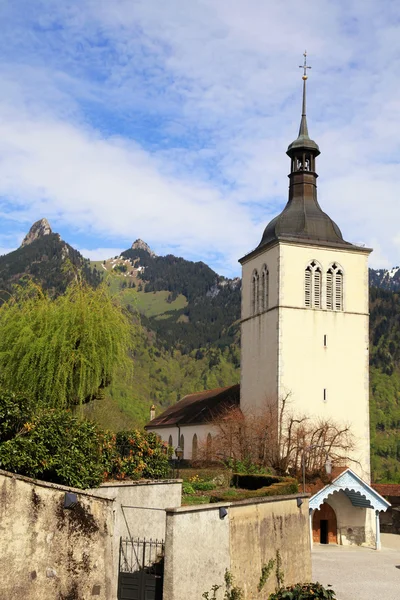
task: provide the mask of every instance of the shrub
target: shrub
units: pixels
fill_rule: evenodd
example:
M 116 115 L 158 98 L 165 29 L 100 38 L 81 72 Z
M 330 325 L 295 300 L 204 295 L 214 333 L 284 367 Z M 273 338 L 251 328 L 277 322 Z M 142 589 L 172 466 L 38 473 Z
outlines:
M 263 487 L 267 487 L 273 484 L 278 483 L 283 480 L 281 477 L 268 475 L 258 474 L 248 474 L 234 473 L 232 476 L 231 485 L 238 488 L 250 490 L 257 490 Z
M 31 419 L 34 407 L 31 401 L 27 396 L 2 389 L 0 389 L 0 442 L 4 442 L 12 438 L 23 429 L 24 424 Z
M 16 437 L 5 442 L 0 445 L 0 464 L 3 469 L 31 477 L 75 487 L 82 488 L 97 486 L 103 479 L 103 468 L 99 440 L 99 432 L 95 424 L 80 419 L 67 411 L 53 409 L 40 413 L 24 424 L 22 429 Z
M 332 589 L 326 589 L 319 582 L 313 583 L 298 584 L 281 588 L 269 596 L 268 600 L 314 600 L 323 599 L 328 600 L 336 598 L 335 593 Z
M 183 481 L 182 490 L 183 494 L 188 495 L 193 495 L 195 494 L 195 490 L 193 486 L 188 482 Z
M 210 499 L 210 502 L 221 502 L 238 501 L 248 499 L 278 495 L 286 495 L 298 493 L 298 484 L 296 480 L 292 478 L 281 478 L 281 481 L 272 485 L 255 490 L 246 490 L 234 488 L 224 492 L 213 494 Z

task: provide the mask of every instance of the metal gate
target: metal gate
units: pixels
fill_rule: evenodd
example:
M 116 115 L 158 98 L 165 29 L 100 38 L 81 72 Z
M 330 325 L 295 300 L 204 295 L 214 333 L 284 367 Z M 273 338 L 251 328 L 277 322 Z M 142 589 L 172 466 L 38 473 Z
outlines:
M 164 561 L 164 540 L 155 540 L 120 538 L 120 545 L 119 570 L 118 594 L 118 600 L 162 600 Z

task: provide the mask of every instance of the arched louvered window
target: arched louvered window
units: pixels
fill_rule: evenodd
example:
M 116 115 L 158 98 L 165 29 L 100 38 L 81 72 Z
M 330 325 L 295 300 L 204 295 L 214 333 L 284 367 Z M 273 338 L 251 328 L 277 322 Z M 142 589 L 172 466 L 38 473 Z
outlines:
M 195 434 L 193 435 L 192 446 L 192 459 L 193 461 L 197 459 L 198 451 L 198 441 L 197 434 Z
M 343 310 L 343 273 L 340 267 L 335 263 L 327 270 L 326 302 L 326 306 L 328 310 L 334 310 L 339 311 Z
M 316 261 L 312 261 L 305 269 L 305 280 L 304 295 L 305 306 L 309 308 L 321 308 L 322 302 L 322 272 L 320 267 Z
M 260 302 L 261 310 L 265 312 L 268 308 L 269 298 L 269 274 L 267 266 L 264 264 L 262 268 L 261 277 L 261 295 Z
M 180 445 L 182 452 L 182 459 L 184 459 L 184 438 L 183 433 L 180 438 Z
M 259 311 L 259 276 L 257 270 L 254 270 L 252 277 L 251 299 L 252 307 L 252 314 L 254 315 L 258 313 Z

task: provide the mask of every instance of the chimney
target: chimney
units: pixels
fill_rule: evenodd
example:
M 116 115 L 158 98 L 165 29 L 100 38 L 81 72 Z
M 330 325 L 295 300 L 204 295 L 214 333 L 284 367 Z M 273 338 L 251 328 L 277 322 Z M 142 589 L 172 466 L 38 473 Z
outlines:
M 156 414 L 155 415 L 156 411 L 156 408 L 154 404 L 153 404 L 150 409 L 150 421 L 151 421 L 155 418 Z

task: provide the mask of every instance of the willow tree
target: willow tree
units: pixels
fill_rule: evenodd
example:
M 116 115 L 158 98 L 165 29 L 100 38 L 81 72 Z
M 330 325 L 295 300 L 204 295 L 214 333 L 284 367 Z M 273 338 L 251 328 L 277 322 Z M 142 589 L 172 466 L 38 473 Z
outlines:
M 66 407 L 83 403 L 98 397 L 100 390 L 110 383 L 117 370 L 129 369 L 132 362 L 127 356 L 132 343 L 132 325 L 116 297 L 112 297 L 104 284 L 95 289 L 76 279 L 67 289 L 65 294 L 53 300 L 31 281 L 15 288 L 15 293 L 0 308 L 0 383 L 7 389 L 29 394 L 34 400 L 48 406 Z

